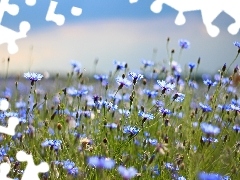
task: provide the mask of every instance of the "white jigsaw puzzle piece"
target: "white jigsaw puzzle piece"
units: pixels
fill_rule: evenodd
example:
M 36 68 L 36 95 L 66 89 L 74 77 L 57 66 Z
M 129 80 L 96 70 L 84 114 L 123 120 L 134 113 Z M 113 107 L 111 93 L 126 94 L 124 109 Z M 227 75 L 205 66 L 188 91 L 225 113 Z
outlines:
M 36 0 L 25 0 L 25 3 L 29 6 L 34 6 L 36 4 Z
M 46 162 L 42 162 L 38 165 L 36 166 L 33 160 L 32 154 L 31 156 L 23 151 L 19 151 L 16 156 L 17 160 L 21 162 L 27 162 L 27 164 L 22 176 L 22 179 L 20 180 L 40 180 L 38 176 L 39 173 L 44 173 L 49 171 L 49 166 Z
M 17 46 L 15 41 L 19 39 L 27 37 L 27 33 L 30 29 L 30 25 L 28 22 L 24 21 L 21 22 L 19 26 L 19 32 L 14 31 L 2 25 L 1 24 L 4 13 L 7 12 L 11 15 L 14 16 L 18 14 L 19 12 L 19 6 L 15 4 L 9 4 L 9 0 L 1 0 L 0 3 L 0 45 L 6 43 L 8 44 L 8 52 L 11 54 L 13 54 L 17 52 L 18 50 L 18 46 Z M 31 6 L 35 4 L 36 2 L 36 0 L 25 0 L 26 4 Z
M 178 25 L 183 25 L 186 21 L 185 16 L 182 14 L 185 12 L 200 10 L 202 15 L 203 22 L 206 28 L 209 35 L 213 37 L 216 37 L 219 33 L 220 31 L 218 27 L 212 24 L 212 23 L 217 17 L 222 12 L 224 12 L 233 18 L 234 18 L 235 22 L 228 27 L 228 32 L 233 35 L 237 34 L 239 32 L 240 26 L 240 1 L 232 0 L 227 1 L 225 0 L 210 0 L 212 1 L 206 0 L 181 0 L 183 1 L 177 0 L 156 0 L 151 4 L 150 8 L 152 12 L 156 13 L 160 13 L 162 9 L 162 5 L 165 4 L 173 8 L 178 11 L 178 14 L 175 20 L 175 24 Z M 131 2 L 135 0 L 130 0 Z
M 10 171 L 10 167 L 11 169 L 10 165 L 11 164 L 9 164 L 5 162 L 6 163 L 1 163 L 0 166 L 0 180 L 14 180 L 14 179 L 7 177 L 7 175 Z
M 130 0 L 128 1 L 132 4 L 138 2 L 138 0 Z
M 10 15 L 15 16 L 19 13 L 19 7 L 15 4 L 9 4 L 9 0 L 1 0 L 0 5 L 0 24 L 2 21 L 2 19 L 5 12 L 8 12 Z
M 71 9 L 71 14 L 74 16 L 80 16 L 82 13 L 82 9 L 78 7 L 73 6 Z
M 46 15 L 46 21 L 52 21 L 54 22 L 59 26 L 63 25 L 65 21 L 65 19 L 64 15 L 60 14 L 55 14 L 55 10 L 57 6 L 58 2 L 54 1 L 51 0 L 50 3 L 48 11 Z
M 21 39 L 27 37 L 27 33 L 30 29 L 30 24 L 28 22 L 24 21 L 22 21 L 19 26 L 19 32 L 14 31 L 4 26 L 0 25 L 0 44 L 7 43 L 8 43 L 8 50 L 10 54 L 13 54 L 17 52 L 18 50 L 18 46 L 17 46 L 15 41 L 18 39 Z
M 8 103 L 7 99 L 3 98 L 1 99 L 0 100 L 0 110 L 2 111 L 6 111 L 9 107 L 9 101 Z
M 36 4 L 36 0 L 25 0 L 25 3 L 29 6 L 34 6 Z
M 15 129 L 16 127 L 19 123 L 19 119 L 16 117 L 10 117 L 8 120 L 8 126 L 6 127 L 0 126 L 0 133 L 2 133 L 13 136 L 15 135 Z

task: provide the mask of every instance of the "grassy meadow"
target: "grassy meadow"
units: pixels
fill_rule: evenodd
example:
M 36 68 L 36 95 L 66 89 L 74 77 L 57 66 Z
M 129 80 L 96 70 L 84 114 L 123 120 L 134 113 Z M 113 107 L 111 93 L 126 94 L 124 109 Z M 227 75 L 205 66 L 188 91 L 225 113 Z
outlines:
M 199 75 L 198 68 L 201 64 L 201 59 L 191 62 L 184 67 L 180 67 L 181 54 L 189 50 L 190 43 L 186 40 L 180 40 L 176 47 L 179 51 L 170 50 L 168 46 L 169 38 L 166 45 L 168 54 L 168 61 L 146 60 L 139 61 L 140 70 L 133 72 L 126 62 L 114 61 L 112 67 L 112 73 L 87 75 L 81 70 L 80 62 L 70 60 L 69 67 L 69 73 L 65 76 L 56 75 L 49 78 L 41 73 L 27 72 L 17 77 L 10 77 L 7 72 L 1 79 L 0 120 L 2 126 L 7 126 L 9 117 L 17 117 L 19 122 L 14 136 L 0 134 L 0 161 L 11 164 L 11 169 L 8 176 L 20 180 L 26 166 L 26 162 L 19 162 L 16 158 L 16 153 L 21 150 L 33 155 L 35 164 L 46 161 L 51 169 L 46 173 L 39 173 L 39 179 L 44 180 L 71 180 L 75 179 L 98 180 L 138 179 L 143 180 L 153 179 L 166 180 L 230 180 L 240 180 L 240 106 L 239 91 L 240 71 L 238 67 L 232 67 L 232 63 L 239 60 L 240 42 L 234 42 L 233 48 L 236 48 L 236 54 L 230 54 L 229 58 L 232 62 L 226 62 L 219 71 L 211 75 Z M 9 102 L 9 107 L 3 108 L 5 101 Z M 97 69 L 97 60 L 94 65 Z

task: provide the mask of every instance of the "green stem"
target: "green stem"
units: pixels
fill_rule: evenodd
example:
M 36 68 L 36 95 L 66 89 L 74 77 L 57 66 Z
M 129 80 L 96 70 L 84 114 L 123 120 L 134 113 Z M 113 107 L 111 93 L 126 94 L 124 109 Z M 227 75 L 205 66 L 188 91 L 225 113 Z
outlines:
M 233 63 L 235 62 L 238 57 L 240 53 L 240 51 L 239 51 L 236 56 L 232 62 L 229 66 L 226 72 L 227 75 L 228 71 Z

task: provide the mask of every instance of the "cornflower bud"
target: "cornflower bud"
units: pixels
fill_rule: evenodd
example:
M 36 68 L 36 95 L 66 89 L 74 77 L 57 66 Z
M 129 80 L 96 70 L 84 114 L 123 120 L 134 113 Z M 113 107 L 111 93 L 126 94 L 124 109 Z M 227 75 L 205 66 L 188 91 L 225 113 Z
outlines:
M 198 63 L 199 66 L 201 60 L 199 56 L 197 63 Z
M 225 63 L 222 68 L 222 72 L 225 72 L 226 68 L 226 63 Z

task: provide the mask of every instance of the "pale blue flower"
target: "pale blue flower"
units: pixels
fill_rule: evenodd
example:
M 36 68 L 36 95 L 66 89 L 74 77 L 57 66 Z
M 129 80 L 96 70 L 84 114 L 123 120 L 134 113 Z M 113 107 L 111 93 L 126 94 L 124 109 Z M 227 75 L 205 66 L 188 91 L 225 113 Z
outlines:
M 125 179 L 130 179 L 136 176 L 137 174 L 137 170 L 133 167 L 131 167 L 127 169 L 127 168 L 123 166 L 119 166 L 118 168 L 118 172 L 120 173 L 124 180 Z
M 35 82 L 40 80 L 44 77 L 42 76 L 44 75 L 36 73 L 32 73 L 28 72 L 29 73 L 24 73 L 24 77 L 29 80 L 33 82 Z

